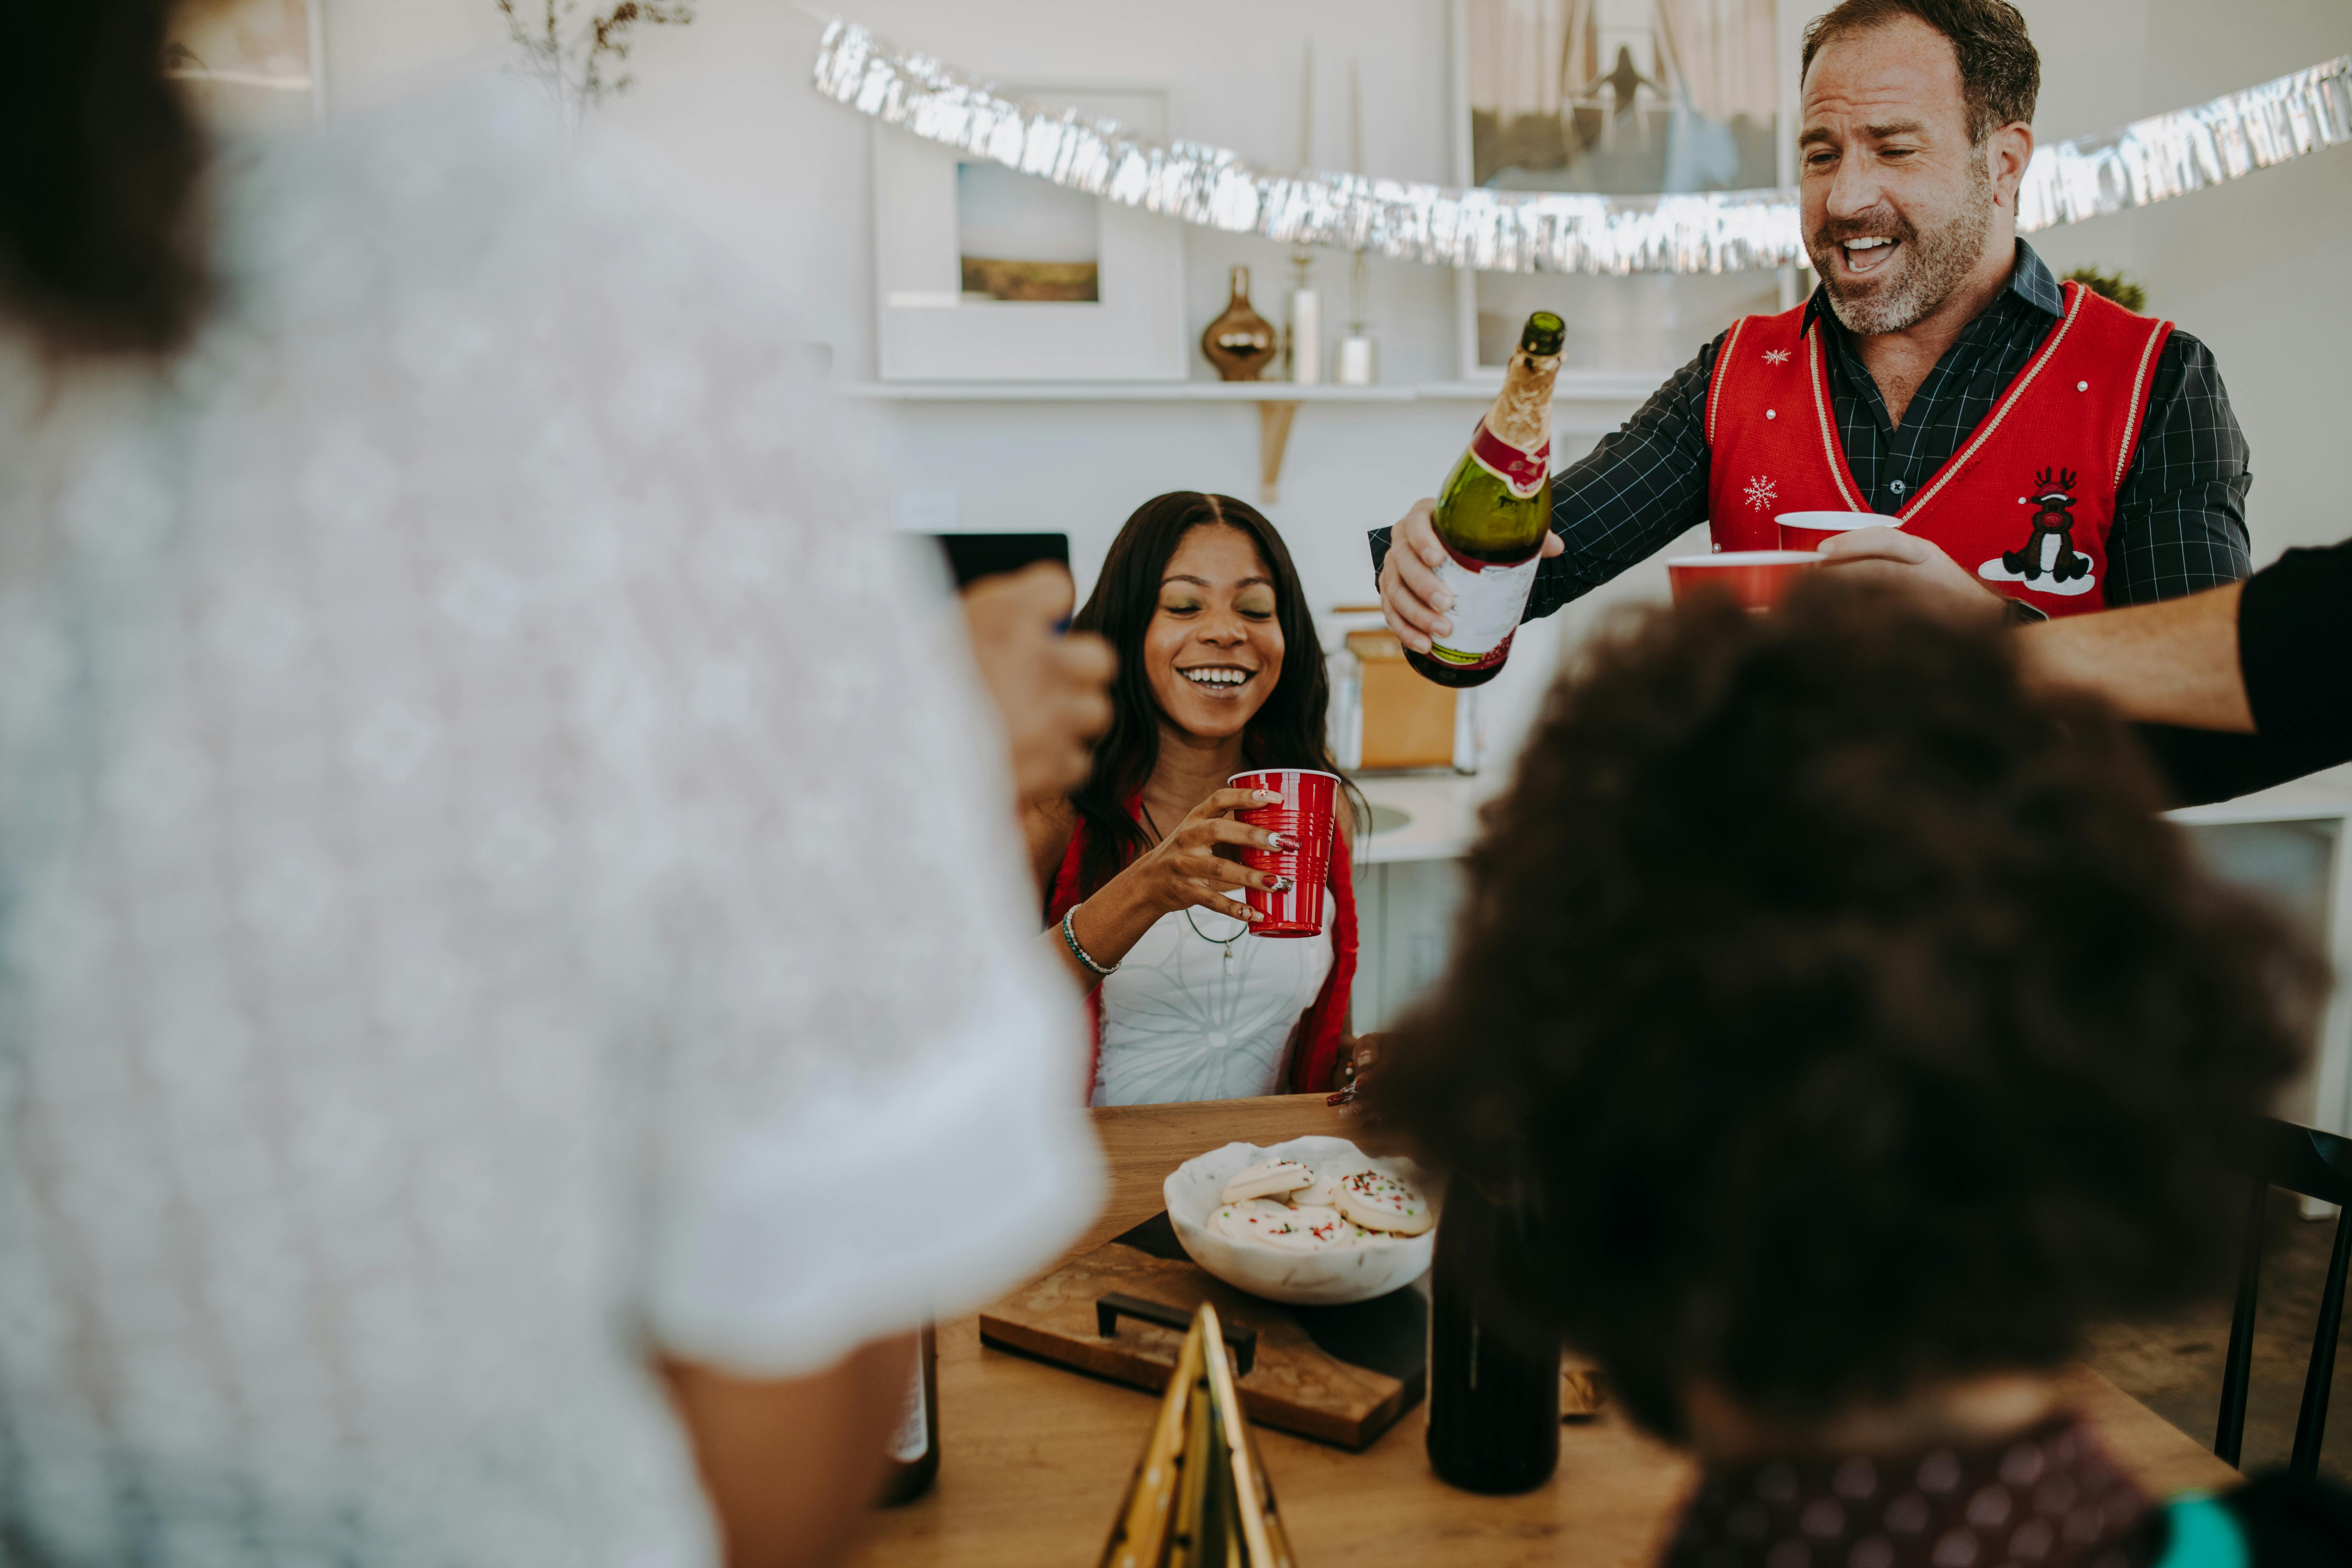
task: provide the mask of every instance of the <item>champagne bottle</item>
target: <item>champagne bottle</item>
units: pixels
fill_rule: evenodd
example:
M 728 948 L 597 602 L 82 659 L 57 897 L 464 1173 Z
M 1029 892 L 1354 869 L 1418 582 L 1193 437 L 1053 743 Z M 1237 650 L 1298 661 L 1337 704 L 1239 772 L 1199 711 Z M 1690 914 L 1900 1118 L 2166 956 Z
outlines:
M 1465 1490 L 1491 1494 L 1522 1493 L 1542 1484 L 1556 1468 L 1559 1445 L 1561 1362 L 1559 1339 L 1498 1300 L 1497 1274 L 1510 1249 L 1524 1245 L 1521 1210 L 1482 1195 L 1466 1179 L 1450 1183 L 1437 1235 L 1431 1286 L 1431 1335 L 1427 1378 L 1427 1452 L 1441 1479 Z
M 1407 648 L 1406 659 L 1420 674 L 1442 685 L 1459 688 L 1483 684 L 1498 673 L 1506 661 L 1537 571 L 1544 535 L 1550 523 L 1550 403 L 1566 329 L 1559 316 L 1541 310 L 1529 316 L 1507 371 L 1504 387 L 1446 479 L 1435 509 L 1435 531 L 1448 556 L 1438 575 L 1454 597 L 1449 615 L 1454 628 L 1424 655 Z
M 937 1385 L 937 1354 L 935 1327 L 927 1322 L 919 1331 L 919 1355 L 907 1389 L 900 1422 L 888 1445 L 889 1470 L 878 1502 L 883 1508 L 895 1507 L 913 1500 L 928 1491 L 936 1479 L 940 1462 Z

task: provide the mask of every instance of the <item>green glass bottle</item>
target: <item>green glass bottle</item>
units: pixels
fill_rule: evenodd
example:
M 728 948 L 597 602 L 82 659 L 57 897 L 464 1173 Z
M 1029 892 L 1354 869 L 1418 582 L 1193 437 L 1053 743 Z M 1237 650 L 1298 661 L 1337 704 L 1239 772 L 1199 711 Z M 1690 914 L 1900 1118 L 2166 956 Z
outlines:
M 1537 571 L 1544 533 L 1550 524 L 1550 404 L 1566 331 L 1561 318 L 1546 310 L 1529 316 L 1506 373 L 1504 387 L 1444 483 L 1435 509 L 1435 531 L 1449 557 L 1438 574 L 1453 595 L 1452 630 L 1424 655 L 1407 648 L 1406 659 L 1421 675 L 1446 687 L 1475 687 L 1493 679 L 1505 663 Z

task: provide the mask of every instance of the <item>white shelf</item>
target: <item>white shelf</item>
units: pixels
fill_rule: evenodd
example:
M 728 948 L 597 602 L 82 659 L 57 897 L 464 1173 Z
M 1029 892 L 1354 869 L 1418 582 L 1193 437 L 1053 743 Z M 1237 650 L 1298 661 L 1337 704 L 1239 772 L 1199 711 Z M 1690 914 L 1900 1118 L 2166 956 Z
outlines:
M 971 382 L 866 382 L 844 384 L 842 390 L 849 396 L 874 400 L 930 402 L 1027 402 L 1397 403 L 1432 401 L 1486 403 L 1494 397 L 1500 384 L 1458 381 L 1361 386 L 1279 382 L 1131 381 L 1087 383 Z M 1645 374 L 1594 373 L 1559 378 L 1554 403 L 1633 402 L 1646 398 L 1664 378 Z
M 1306 403 L 1394 405 L 1419 402 L 1487 404 L 1499 389 L 1499 379 L 1491 384 L 1462 381 L 1361 386 L 1279 382 L 1137 381 L 1088 383 L 964 382 L 866 382 L 843 384 L 841 390 L 851 397 L 881 401 L 949 403 L 1199 403 L 1256 405 L 1260 418 L 1261 500 L 1270 505 L 1278 500 L 1279 481 L 1294 418 Z M 1554 436 L 1597 438 L 1618 428 L 1615 419 L 1568 418 L 1567 411 L 1579 405 L 1618 404 L 1647 397 L 1657 381 L 1644 373 L 1564 373 L 1555 391 Z
M 1098 401 L 1302 402 L 1407 402 L 1414 400 L 1416 390 L 1409 385 L 1349 386 L 1326 384 L 1302 385 L 1279 382 L 1167 381 L 1161 382 L 1039 383 L 1003 382 L 942 383 L 863 383 L 847 384 L 844 389 L 851 396 L 899 401 L 1026 401 L 1047 402 Z
M 1644 402 L 1673 373 L 1673 367 L 1654 371 L 1562 371 L 1554 385 L 1554 404 Z M 1501 388 L 1500 374 L 1488 378 L 1417 384 L 1415 395 L 1430 400 L 1490 401 Z

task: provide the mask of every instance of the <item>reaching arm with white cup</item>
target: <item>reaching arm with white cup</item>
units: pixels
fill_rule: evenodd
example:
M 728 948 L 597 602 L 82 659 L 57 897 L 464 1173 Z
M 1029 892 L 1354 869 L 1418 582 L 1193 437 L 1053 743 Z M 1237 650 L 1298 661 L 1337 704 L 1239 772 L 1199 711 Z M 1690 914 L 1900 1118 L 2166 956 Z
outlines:
M 1816 547 L 1837 579 L 1910 597 L 1927 612 L 1958 621 L 1998 622 L 2010 615 L 2010 600 L 1970 574 L 1943 549 L 1896 526 L 1864 525 L 1824 537 Z

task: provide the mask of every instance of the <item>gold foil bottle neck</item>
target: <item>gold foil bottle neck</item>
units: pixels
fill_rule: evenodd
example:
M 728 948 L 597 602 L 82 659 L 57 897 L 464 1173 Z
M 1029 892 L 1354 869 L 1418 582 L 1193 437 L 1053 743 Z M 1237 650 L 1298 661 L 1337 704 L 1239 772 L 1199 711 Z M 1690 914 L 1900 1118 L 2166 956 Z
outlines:
M 1535 356 L 1519 348 L 1514 352 L 1506 374 L 1504 387 L 1486 416 L 1486 426 L 1497 439 L 1520 451 L 1532 454 L 1548 447 L 1550 431 L 1550 405 L 1555 381 L 1562 362 L 1559 354 Z

